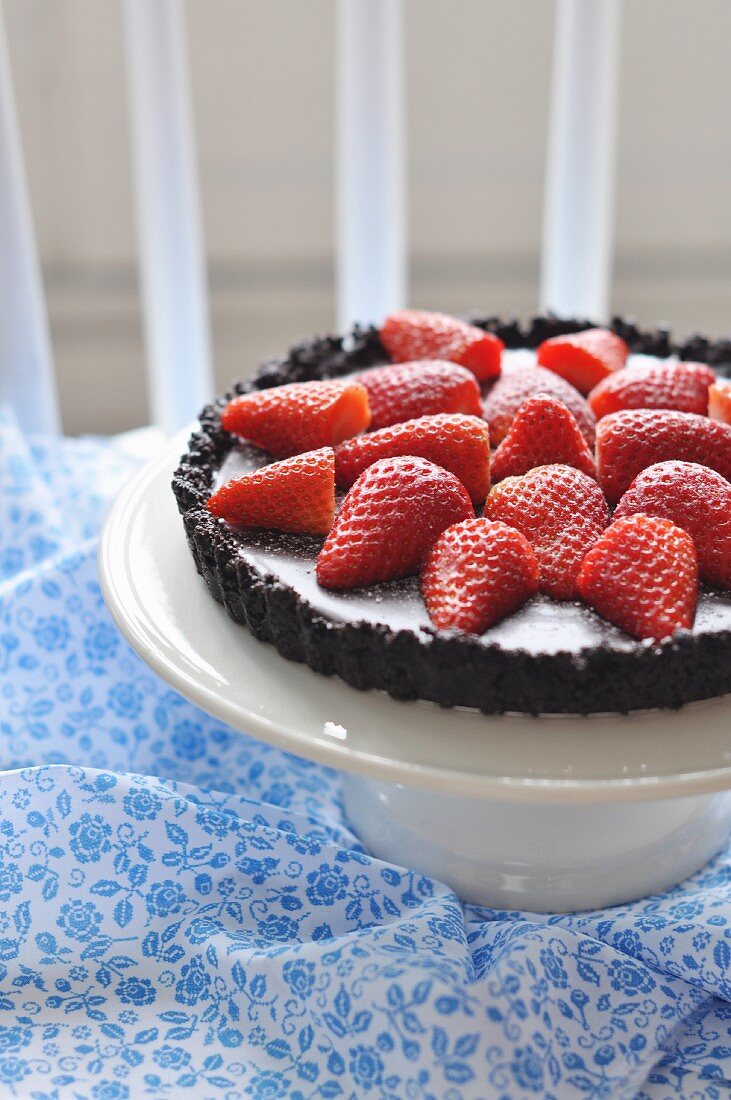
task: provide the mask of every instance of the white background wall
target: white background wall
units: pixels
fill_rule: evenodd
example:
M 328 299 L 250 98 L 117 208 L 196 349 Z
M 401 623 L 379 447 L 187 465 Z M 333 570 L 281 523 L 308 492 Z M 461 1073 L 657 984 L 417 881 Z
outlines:
M 302 335 L 333 327 L 332 266 L 333 0 L 186 0 L 211 286 L 217 375 L 220 388 Z M 144 422 L 146 415 L 134 260 L 135 247 L 123 63 L 121 13 L 117 0 L 3 0 L 58 361 L 65 425 L 69 431 L 113 431 Z M 427 307 L 528 312 L 535 308 L 553 14 L 550 0 L 406 0 L 413 301 Z M 679 331 L 731 332 L 731 7 L 727 0 L 625 0 L 620 126 L 615 311 L 631 311 L 647 323 L 667 319 Z

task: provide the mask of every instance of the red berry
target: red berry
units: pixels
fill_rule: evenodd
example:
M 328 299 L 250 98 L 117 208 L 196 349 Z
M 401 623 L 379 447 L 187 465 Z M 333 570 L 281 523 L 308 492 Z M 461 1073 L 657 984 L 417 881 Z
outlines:
M 637 514 L 618 520 L 609 527 L 586 556 L 579 577 L 579 590 L 583 598 L 605 618 L 637 638 L 661 641 L 680 629 L 689 629 L 693 626 L 698 590 L 698 570 L 695 550 L 691 536 L 668 520 Z
M 558 600 L 573 600 L 578 596 L 577 578 L 585 555 L 610 523 L 609 510 L 602 492 L 595 480 L 575 468 L 564 465 L 545 465 L 532 470 L 523 476 L 508 478 L 494 487 L 486 501 L 485 516 L 492 520 L 500 520 L 523 533 L 530 542 L 540 566 L 539 588 L 542 592 Z
M 323 448 L 264 466 L 228 482 L 217 490 L 208 501 L 208 509 L 214 515 L 234 525 L 252 526 L 289 532 L 316 535 L 326 535 L 333 523 L 335 499 L 334 454 L 332 448 Z
M 418 571 L 435 540 L 446 527 L 474 515 L 474 511 L 466 490 L 454 475 L 422 458 L 402 456 L 377 462 L 362 473 L 346 497 L 317 559 L 316 572 L 318 582 L 328 589 L 347 589 L 395 579 Z
M 424 458 L 452 472 L 463 483 L 474 503 L 483 502 L 490 486 L 490 456 L 489 429 L 485 421 L 477 417 L 456 414 L 423 417 L 385 428 L 339 445 L 335 451 L 336 482 L 340 487 L 349 488 L 364 470 L 379 459 L 408 455 Z
M 561 402 L 547 394 L 539 394 L 526 400 L 517 412 L 508 433 L 495 452 L 492 462 L 492 479 L 496 483 L 506 477 L 523 474 L 534 467 L 550 464 L 561 464 L 575 467 L 592 477 L 596 477 L 593 457 L 573 415 Z
M 473 373 L 457 364 L 438 360 L 424 360 L 370 369 L 357 377 L 358 381 L 367 389 L 371 414 L 370 430 L 374 430 L 418 417 L 443 413 L 461 413 L 481 416 L 482 412 L 479 386 Z
M 409 309 L 394 312 L 387 317 L 380 329 L 380 338 L 390 357 L 396 362 L 424 359 L 445 359 L 468 368 L 480 381 L 495 377 L 500 374 L 503 343 L 498 337 L 463 321 L 445 314 Z
M 599 482 L 611 505 L 616 503 L 640 471 L 659 462 L 678 460 L 699 463 L 717 471 L 727 480 L 731 480 L 731 426 L 718 423 L 700 415 L 668 410 L 625 410 L 605 417 L 597 424 L 597 465 Z
M 593 446 L 595 434 L 595 417 L 586 401 L 572 385 L 551 371 L 535 366 L 523 366 L 505 372 L 495 383 L 485 399 L 482 413 L 489 423 L 492 443 L 497 446 L 507 433 L 518 410 L 527 398 L 543 393 L 554 397 L 567 407 L 574 416 L 589 446 Z
M 538 347 L 537 358 L 538 363 L 563 377 L 585 395 L 607 375 L 624 367 L 629 350 L 624 340 L 609 330 L 596 328 L 573 334 L 555 337 L 545 341 Z
M 250 393 L 233 399 L 222 413 L 222 428 L 240 436 L 277 457 L 284 457 L 325 446 L 332 446 L 365 430 L 370 422 L 367 390 L 360 383 L 337 380 L 294 383 Z
M 706 415 L 708 406 L 708 388 L 715 379 L 715 374 L 708 366 L 698 363 L 679 363 L 669 364 L 649 362 L 633 364 L 608 376 L 591 391 L 587 400 L 598 419 L 623 409 L 651 408 L 676 410 Z
M 492 625 L 515 611 L 537 590 L 538 564 L 528 541 L 522 534 L 505 524 L 480 518 L 466 520 L 448 528 L 439 537 L 429 553 L 421 575 L 421 591 L 434 627 L 441 630 L 454 629 L 466 633 L 481 634 Z
M 694 463 L 678 461 L 668 461 L 651 466 L 639 473 L 619 502 L 615 514 L 615 520 L 638 512 L 667 519 L 687 531 L 694 541 L 701 577 L 710 583 L 731 589 L 731 484 L 713 470 Z
M 716 378 L 714 382 L 709 388 L 708 401 L 708 414 L 713 420 L 727 424 L 731 424 L 731 382 Z

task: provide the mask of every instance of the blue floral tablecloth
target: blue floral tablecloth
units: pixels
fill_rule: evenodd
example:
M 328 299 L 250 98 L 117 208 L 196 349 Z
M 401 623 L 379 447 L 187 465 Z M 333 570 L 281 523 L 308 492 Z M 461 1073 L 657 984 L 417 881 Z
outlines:
M 0 1096 L 134 1100 L 139 1097 L 249 1098 L 392 1098 L 396 1100 L 547 1097 L 721 1098 L 731 1090 L 731 861 L 726 853 L 681 887 L 663 896 L 601 912 L 550 917 L 466 908 L 440 882 L 369 857 L 343 819 L 337 773 L 260 744 L 200 712 L 153 675 L 125 644 L 104 608 L 95 573 L 96 534 L 106 507 L 135 464 L 104 441 L 25 439 L 7 413 L 0 416 L 0 1004 Z

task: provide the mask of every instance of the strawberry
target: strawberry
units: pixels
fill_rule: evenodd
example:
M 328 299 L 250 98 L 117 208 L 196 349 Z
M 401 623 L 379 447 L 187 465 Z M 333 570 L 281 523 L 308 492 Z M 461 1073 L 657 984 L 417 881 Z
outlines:
M 332 448 L 323 448 L 267 465 L 227 482 L 210 497 L 207 507 L 212 514 L 234 525 L 253 526 L 282 531 L 315 535 L 326 535 L 332 526 L 335 502 L 334 456 Z
M 425 360 L 370 369 L 359 376 L 358 381 L 367 389 L 371 414 L 371 431 L 422 416 L 443 413 L 461 413 L 481 416 L 482 412 L 479 386 L 473 374 L 465 368 L 453 363 L 437 360 Z
M 380 330 L 380 338 L 391 359 L 397 362 L 424 359 L 445 359 L 466 367 L 481 381 L 498 376 L 501 369 L 501 360 L 504 344 L 497 336 L 446 314 L 409 309 L 396 311 L 386 318 Z
M 727 480 L 731 480 L 731 426 L 718 423 L 700 415 L 670 410 L 623 410 L 603 418 L 597 425 L 597 465 L 599 482 L 611 505 L 616 503 L 640 471 L 652 465 L 669 460 L 678 460 L 699 463 L 717 471 Z
M 571 466 L 554 464 L 539 467 L 522 476 L 508 478 L 493 488 L 486 502 L 484 515 L 489 519 L 503 522 L 518 530 L 527 537 L 534 551 L 540 567 L 539 587 L 542 592 L 558 600 L 573 600 L 578 596 L 577 578 L 585 555 L 610 523 L 609 510 L 602 492 L 595 480 Z
M 709 388 L 708 401 L 708 414 L 713 420 L 727 424 L 731 424 L 731 382 L 717 378 Z
M 538 588 L 538 563 L 527 539 L 516 530 L 502 523 L 480 518 L 466 519 L 446 529 L 439 537 L 429 553 L 421 575 L 421 590 L 430 618 L 438 630 L 456 629 L 466 633 L 481 634 L 492 625 L 517 610 Z
M 701 577 L 710 583 L 731 589 L 731 484 L 712 469 L 690 462 L 668 461 L 651 466 L 639 473 L 621 499 L 615 512 L 615 520 L 638 512 L 667 519 L 684 529 L 694 540 Z
M 408 455 L 424 458 L 452 472 L 463 484 L 476 504 L 484 500 L 490 486 L 490 450 L 488 425 L 481 418 L 459 414 L 443 415 L 423 417 L 397 424 L 340 444 L 335 451 L 336 482 L 340 487 L 349 488 L 365 469 L 379 459 Z
M 365 430 L 370 422 L 367 390 L 357 382 L 328 380 L 288 384 L 247 394 L 233 399 L 222 412 L 222 427 L 278 457 L 284 457 L 325 446 L 332 446 Z
M 421 457 L 402 456 L 377 461 L 362 473 L 346 497 L 317 559 L 316 574 L 319 584 L 328 589 L 347 589 L 395 579 L 418 571 L 426 555 L 436 539 L 446 527 L 475 515 L 467 491 L 454 475 Z
M 497 482 L 507 477 L 524 473 L 536 466 L 558 463 L 578 468 L 591 477 L 596 477 L 593 457 L 573 415 L 561 402 L 547 394 L 539 394 L 526 400 L 517 412 L 507 435 L 494 453 L 492 461 L 492 481 Z
M 507 433 L 518 410 L 526 399 L 539 393 L 549 394 L 563 403 L 574 416 L 589 446 L 593 446 L 595 434 L 595 417 L 583 396 L 570 384 L 553 372 L 537 366 L 524 366 L 503 373 L 490 390 L 483 404 L 483 415 L 489 423 L 491 439 L 494 445 L 499 444 Z
M 698 570 L 695 550 L 691 536 L 668 520 L 637 514 L 615 521 L 603 534 L 586 556 L 579 575 L 578 584 L 581 597 L 604 617 L 628 633 L 640 638 L 662 641 L 679 629 L 689 629 L 693 626 L 698 590 Z
M 624 367 L 629 350 L 624 340 L 609 330 L 594 328 L 577 333 L 547 339 L 538 347 L 537 362 L 564 378 L 578 389 L 581 393 L 586 394 L 604 378 L 611 373 Z
M 596 385 L 589 395 L 588 402 L 598 419 L 617 411 L 633 408 L 649 408 L 670 409 L 706 415 L 708 404 L 708 388 L 715 379 L 715 374 L 708 366 L 698 363 L 666 363 L 650 361 L 631 365 L 609 375 Z

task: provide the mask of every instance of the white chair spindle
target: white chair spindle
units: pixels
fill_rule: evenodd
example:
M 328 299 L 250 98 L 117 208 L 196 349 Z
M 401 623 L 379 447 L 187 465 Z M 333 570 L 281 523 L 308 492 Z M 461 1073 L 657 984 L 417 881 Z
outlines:
M 131 124 L 136 189 L 140 271 L 144 303 L 150 407 L 153 421 L 168 435 L 193 419 L 213 393 L 207 285 L 194 147 L 193 124 L 181 0 L 125 0 L 125 15 Z
M 0 403 L 7 402 L 13 409 L 22 428 L 26 431 L 59 434 L 60 418 L 43 285 L 24 167 L 3 15 L 0 7 Z
M 602 320 L 608 319 L 613 251 L 613 230 L 621 0 L 558 0 L 548 143 L 540 299 L 542 307 L 563 316 L 575 315 Z
M 338 0 L 336 7 L 336 107 L 337 303 L 339 328 L 344 331 L 355 323 L 378 323 L 388 311 L 405 305 L 407 298 L 407 244 L 405 182 L 404 67 L 401 0 Z

